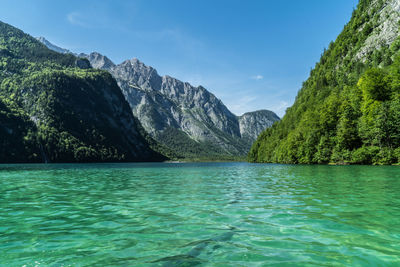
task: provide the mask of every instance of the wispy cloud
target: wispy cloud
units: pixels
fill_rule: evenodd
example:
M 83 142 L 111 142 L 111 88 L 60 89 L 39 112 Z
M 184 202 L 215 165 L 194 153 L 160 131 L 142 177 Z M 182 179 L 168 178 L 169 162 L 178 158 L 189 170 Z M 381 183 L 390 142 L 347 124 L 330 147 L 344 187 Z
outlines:
M 254 75 L 256 76 L 252 76 L 251 79 L 256 80 L 262 80 L 264 77 L 261 75 Z
M 85 22 L 85 17 L 79 12 L 75 11 L 67 14 L 67 19 L 70 24 L 75 25 L 86 28 L 91 28 L 91 24 L 86 21 Z

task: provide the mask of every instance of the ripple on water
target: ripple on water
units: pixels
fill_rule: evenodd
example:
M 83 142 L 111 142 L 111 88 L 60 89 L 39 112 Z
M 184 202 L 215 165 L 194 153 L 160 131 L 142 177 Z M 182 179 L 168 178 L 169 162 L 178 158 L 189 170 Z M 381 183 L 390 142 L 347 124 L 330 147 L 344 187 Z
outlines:
M 234 163 L 195 163 L 191 164 L 126 164 L 0 165 L 0 266 L 94 266 L 238 266 L 303 265 L 336 266 L 363 265 L 373 266 L 400 265 L 400 197 L 400 168 L 393 166 L 382 167 L 368 166 L 304 166 Z

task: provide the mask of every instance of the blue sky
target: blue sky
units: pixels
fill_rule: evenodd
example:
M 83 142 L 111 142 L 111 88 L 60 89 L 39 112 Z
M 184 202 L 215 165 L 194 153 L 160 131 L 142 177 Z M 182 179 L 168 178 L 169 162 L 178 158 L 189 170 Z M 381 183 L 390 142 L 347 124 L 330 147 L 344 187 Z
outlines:
M 202 85 L 222 100 L 233 113 L 240 115 L 245 112 L 261 109 L 270 109 L 282 116 L 286 108 L 292 104 L 302 84 L 307 78 L 311 69 L 319 59 L 323 50 L 341 31 L 350 18 L 353 10 L 357 4 L 358 0 L 288 0 L 284 1 L 260 0 L 125 0 L 102 1 L 82 0 L 57 1 L 41 0 L 2 0 L 0 12 L 0 20 L 15 26 L 36 37 L 43 36 L 55 44 L 78 53 L 96 51 L 106 55 L 117 64 L 126 59 L 136 58 L 157 69 L 160 75 L 169 75 L 196 85 Z

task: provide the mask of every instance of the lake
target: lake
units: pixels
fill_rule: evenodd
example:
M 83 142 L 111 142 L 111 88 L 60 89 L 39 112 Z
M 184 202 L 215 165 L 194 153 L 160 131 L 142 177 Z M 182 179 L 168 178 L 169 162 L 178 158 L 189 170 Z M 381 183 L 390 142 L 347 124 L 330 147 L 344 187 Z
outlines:
M 320 265 L 333 266 L 400 266 L 400 166 L 316 166 L 234 163 L 135 163 L 122 164 L 0 165 L 0 266 L 273 266 Z

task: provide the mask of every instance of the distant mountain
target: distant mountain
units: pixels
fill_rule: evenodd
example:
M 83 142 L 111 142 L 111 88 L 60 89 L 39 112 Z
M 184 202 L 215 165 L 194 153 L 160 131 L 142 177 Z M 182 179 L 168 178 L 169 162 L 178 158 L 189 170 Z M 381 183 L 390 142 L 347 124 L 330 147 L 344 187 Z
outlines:
M 134 114 L 139 120 L 147 132 L 158 141 L 175 151 L 182 157 L 205 157 L 203 158 L 226 156 L 242 156 L 246 155 L 257 135 L 266 128 L 270 126 L 280 118 L 269 111 L 244 115 L 241 120 L 236 116 L 216 97 L 202 86 L 196 87 L 168 76 L 159 76 L 156 70 L 135 59 L 127 60 L 116 66 L 106 57 L 97 53 L 93 53 L 87 56 L 92 66 L 109 71 L 117 81 L 131 107 Z M 253 115 L 257 116 L 258 121 L 250 119 Z
M 281 120 L 274 112 L 267 110 L 258 110 L 260 111 L 249 112 L 242 115 L 238 117 L 239 123 L 240 131 L 242 138 L 248 138 L 252 144 L 256 139 L 261 132 L 268 128 L 272 126 L 274 122 Z
M 360 0 L 357 9 L 353 11 L 351 19 L 337 38 L 324 52 L 296 97 L 294 105 L 289 108 L 281 121 L 262 133 L 254 144 L 249 154 L 249 160 L 256 162 L 302 163 L 373 164 L 393 164 L 400 163 L 400 6 L 400 0 Z
M 117 65 L 104 55 L 95 52 L 88 55 L 82 54 L 78 56 L 87 58 L 95 69 L 108 70 L 117 81 L 134 114 L 139 120 L 144 128 L 153 138 L 173 151 L 180 157 L 189 158 L 221 158 L 241 156 L 245 156 L 259 133 L 279 120 L 279 116 L 268 110 L 247 113 L 240 117 L 235 116 L 222 102 L 202 86 L 196 87 L 168 76 L 159 76 L 155 69 L 135 59 L 127 60 Z M 51 49 L 56 46 L 52 44 L 48 45 L 48 41 L 43 43 Z
M 38 40 L 5 23 L 0 22 L 0 162 L 88 162 L 133 161 L 158 161 L 166 158 L 155 151 L 150 147 L 158 145 L 145 132 L 139 123 L 132 114 L 131 110 L 115 80 L 108 72 L 92 69 L 87 59 L 80 59 L 69 53 L 60 54 L 49 49 Z
M 37 37 L 36 39 L 45 45 L 50 49 L 56 52 L 66 54 L 73 54 L 72 52 L 66 49 L 64 49 L 53 44 L 43 37 Z
M 110 59 L 109 59 L 105 56 L 102 55 L 98 53 L 91 53 L 90 55 L 82 54 L 80 54 L 80 57 L 83 57 L 88 59 L 91 64 L 93 68 L 105 70 L 107 70 L 107 71 L 116 66 L 115 65 Z

